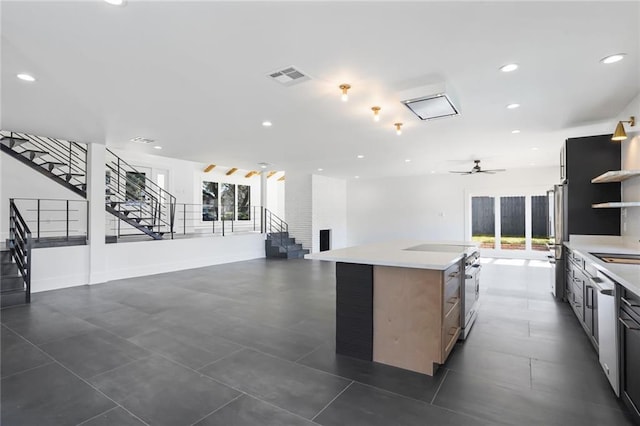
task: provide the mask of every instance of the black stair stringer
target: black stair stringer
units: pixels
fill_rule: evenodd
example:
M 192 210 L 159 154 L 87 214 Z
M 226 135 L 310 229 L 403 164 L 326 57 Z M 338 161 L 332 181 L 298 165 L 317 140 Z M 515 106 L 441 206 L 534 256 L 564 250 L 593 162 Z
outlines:
M 3 143 L 0 143 L 0 151 L 1 151 L 21 162 L 36 171 L 53 180 L 68 189 L 86 199 L 87 195 L 86 190 L 79 188 L 45 168 L 32 161 L 27 157 L 15 151 Z M 4 136 L 3 140 L 12 139 Z
M 163 239 L 162 233 L 156 232 L 150 229 L 150 225 L 140 224 L 136 219 L 136 217 L 130 217 L 124 214 L 120 211 L 112 207 L 108 204 L 105 204 L 106 211 L 110 213 L 131 226 L 150 236 L 151 237 L 156 240 L 160 240 Z

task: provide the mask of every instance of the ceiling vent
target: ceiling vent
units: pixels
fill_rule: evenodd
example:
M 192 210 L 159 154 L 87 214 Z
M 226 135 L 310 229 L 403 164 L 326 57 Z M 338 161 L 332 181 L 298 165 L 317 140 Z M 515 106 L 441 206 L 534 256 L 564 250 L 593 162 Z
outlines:
M 132 142 L 143 144 L 150 144 L 154 142 L 155 142 L 155 140 L 142 137 L 136 137 L 129 140 Z
M 460 114 L 460 109 L 456 106 L 450 90 L 445 84 L 441 83 L 409 90 L 402 92 L 401 99 L 406 99 L 401 102 L 421 120 L 428 120 L 456 116 Z
M 285 86 L 290 86 L 301 83 L 305 81 L 310 80 L 310 77 L 298 69 L 292 66 L 291 66 L 284 69 L 272 72 L 268 74 L 269 78 Z

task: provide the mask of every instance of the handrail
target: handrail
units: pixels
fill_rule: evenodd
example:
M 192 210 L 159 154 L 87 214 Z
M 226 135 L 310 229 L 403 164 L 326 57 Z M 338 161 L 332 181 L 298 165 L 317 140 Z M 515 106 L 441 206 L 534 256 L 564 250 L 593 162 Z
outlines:
M 86 185 L 87 161 L 87 149 L 79 143 L 71 141 L 64 141 L 48 137 L 44 137 L 11 131 L 2 131 L 3 136 L 8 134 L 11 138 L 26 140 L 30 146 L 16 152 L 21 153 L 30 149 L 45 152 L 42 157 L 44 161 L 40 163 L 34 161 L 35 164 L 42 165 L 46 162 L 56 162 L 65 165 L 57 168 L 69 176 L 65 179 L 71 183 L 72 181 L 81 184 Z M 52 161 L 47 161 L 46 156 L 49 156 Z
M 268 209 L 264 207 L 264 217 L 265 231 L 267 234 L 271 234 L 272 239 L 274 238 L 274 234 L 278 234 L 278 242 L 280 246 L 287 246 L 284 243 L 285 238 L 288 238 L 288 224 L 283 220 Z M 283 236 L 286 232 L 287 237 Z
M 71 237 L 85 237 L 85 243 L 88 236 L 88 201 L 84 200 L 52 199 L 20 198 L 14 198 L 14 203 L 17 209 L 21 210 L 24 214 L 23 219 L 25 223 L 34 224 L 35 234 L 33 237 L 35 242 L 40 242 L 42 236 L 62 238 L 69 242 Z M 76 224 L 75 229 L 71 229 L 71 224 Z M 66 224 L 62 228 L 56 224 Z
M 168 227 L 168 231 L 174 238 L 175 213 L 176 197 L 144 175 L 144 186 L 130 179 L 127 179 L 127 173 L 141 173 L 124 160 L 107 148 L 107 156 L 106 167 L 110 174 L 106 184 L 106 195 L 105 200 L 106 204 L 118 204 L 137 207 L 136 212 L 142 217 L 148 217 L 151 222 L 150 226 L 152 231 L 160 233 L 163 227 Z M 139 195 L 140 199 L 127 199 L 127 187 Z
M 31 298 L 31 261 L 32 235 L 30 229 L 15 205 L 14 199 L 10 199 L 9 247 L 12 256 L 24 281 L 26 287 L 25 292 L 25 302 L 30 304 Z

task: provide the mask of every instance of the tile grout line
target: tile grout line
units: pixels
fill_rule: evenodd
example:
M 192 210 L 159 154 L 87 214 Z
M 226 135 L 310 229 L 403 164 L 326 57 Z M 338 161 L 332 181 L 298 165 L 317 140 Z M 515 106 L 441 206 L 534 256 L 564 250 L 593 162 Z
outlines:
M 118 408 L 120 407 L 116 406 L 109 409 L 90 418 L 85 420 L 80 423 L 79 423 L 75 426 L 81 426 L 92 420 L 97 418 Z
M 294 361 L 293 362 L 297 364 L 299 361 L 312 354 L 326 344 L 324 342 L 309 352 L 301 356 Z
M 179 362 L 171 359 L 159 353 L 154 352 L 154 354 L 164 359 L 169 362 L 173 363 L 189 370 L 197 374 L 202 377 L 206 378 L 214 382 L 231 389 L 242 394 L 237 397 L 233 399 L 236 399 L 243 394 L 249 396 L 255 399 L 293 415 L 300 418 L 308 421 L 310 419 L 307 419 L 298 414 L 292 412 L 282 407 L 278 406 L 263 399 L 256 395 L 249 393 L 213 377 L 205 374 Z M 248 348 L 242 348 L 234 353 L 237 353 Z M 234 354 L 230 354 L 222 358 L 233 355 Z M 275 357 L 277 359 L 281 359 L 276 357 Z
M 194 425 L 212 415 L 218 411 L 229 405 L 240 398 L 246 394 L 243 393 L 239 394 L 239 395 L 215 409 L 211 412 L 193 422 L 190 426 L 194 426 Z
M 150 426 L 149 424 L 130 411 L 125 407 L 117 402 L 113 399 L 101 391 L 101 390 L 94 386 L 89 382 L 78 375 L 58 361 L 56 359 L 56 363 L 90 387 L 103 396 L 131 415 L 133 417 L 140 421 L 145 425 Z M 114 408 L 116 407 L 111 407 Z
M 21 374 L 46 366 L 57 362 L 58 361 L 50 357 L 51 359 L 43 364 L 24 370 L 10 374 L 10 375 L 2 377 L 1 380 L 4 380 L 15 376 Z
M 327 404 L 310 420 L 314 422 L 316 418 L 324 411 L 339 397 L 355 382 L 353 380 L 340 392 Z
M 434 402 L 447 376 L 449 372 L 449 369 L 446 369 L 444 375 L 439 384 L 439 385 L 430 402 L 430 403 L 432 406 Z
M 220 357 L 212 361 L 197 369 L 193 369 L 185 365 L 185 367 L 189 368 L 199 373 L 199 374 L 203 374 L 200 370 L 204 369 L 216 363 L 234 355 L 246 349 L 248 349 L 244 347 L 240 347 L 240 348 L 235 350 L 228 354 Z M 170 360 L 173 362 L 178 362 L 176 361 Z M 184 364 L 179 364 L 182 365 Z

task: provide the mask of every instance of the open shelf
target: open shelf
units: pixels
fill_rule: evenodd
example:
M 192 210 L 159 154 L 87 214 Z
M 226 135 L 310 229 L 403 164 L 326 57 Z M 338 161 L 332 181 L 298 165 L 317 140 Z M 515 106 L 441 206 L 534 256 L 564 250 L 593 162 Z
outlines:
M 635 207 L 640 207 L 640 201 L 636 202 L 611 202 L 595 204 L 592 204 L 592 208 L 614 208 Z
M 590 183 L 600 183 L 621 182 L 627 179 L 635 177 L 640 176 L 640 170 L 618 170 L 614 171 L 609 171 L 592 179 Z

